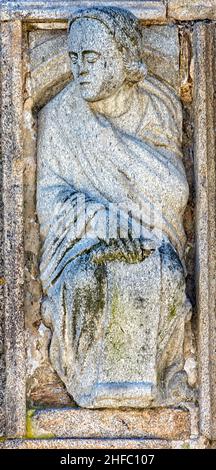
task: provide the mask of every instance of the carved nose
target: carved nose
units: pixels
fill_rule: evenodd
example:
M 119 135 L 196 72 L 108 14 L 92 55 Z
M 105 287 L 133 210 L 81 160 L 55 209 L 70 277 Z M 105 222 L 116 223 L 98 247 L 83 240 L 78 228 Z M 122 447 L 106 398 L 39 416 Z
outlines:
M 84 70 L 81 70 L 79 73 L 80 76 L 83 76 L 87 74 L 88 72 Z
M 78 75 L 81 76 L 86 75 L 88 73 L 86 69 L 86 65 L 81 58 L 78 61 Z

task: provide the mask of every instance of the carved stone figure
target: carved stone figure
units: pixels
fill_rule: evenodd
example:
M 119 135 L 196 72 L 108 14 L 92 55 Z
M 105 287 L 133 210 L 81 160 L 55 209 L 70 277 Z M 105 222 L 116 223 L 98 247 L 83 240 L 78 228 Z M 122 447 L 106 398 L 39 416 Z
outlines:
M 50 360 L 69 393 L 80 406 L 92 408 L 129 406 L 142 407 L 175 402 L 176 384 L 183 376 L 183 347 L 185 324 L 190 314 L 190 305 L 185 294 L 185 274 L 183 257 L 185 240 L 182 218 L 188 197 L 188 186 L 182 161 L 181 145 L 182 117 L 180 101 L 172 88 L 149 74 L 142 60 L 142 37 L 137 18 L 127 11 L 111 7 L 97 7 L 78 10 L 69 23 L 69 52 L 74 80 L 42 109 L 39 115 L 38 142 L 38 176 L 37 207 L 43 244 L 40 268 L 44 294 L 42 309 L 43 320 L 52 331 L 50 350 Z

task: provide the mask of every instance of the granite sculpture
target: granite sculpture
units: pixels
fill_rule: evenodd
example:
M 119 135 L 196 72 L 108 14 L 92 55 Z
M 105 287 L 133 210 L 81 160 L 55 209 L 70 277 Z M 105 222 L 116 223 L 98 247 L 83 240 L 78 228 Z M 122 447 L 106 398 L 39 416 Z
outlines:
M 42 244 L 40 270 L 44 296 L 42 304 L 43 321 L 51 330 L 50 360 L 69 393 L 79 406 L 90 408 L 149 407 L 175 402 L 179 397 L 176 388 L 185 377 L 183 349 L 185 324 L 190 318 L 190 304 L 185 293 L 185 279 L 184 254 L 185 236 L 182 219 L 188 198 L 188 186 L 182 159 L 181 139 L 182 135 L 182 111 L 179 99 L 172 87 L 150 74 L 142 60 L 142 33 L 137 19 L 129 11 L 112 7 L 96 7 L 78 10 L 69 21 L 68 44 L 73 81 L 40 111 L 38 122 L 38 146 L 37 209 L 40 225 Z

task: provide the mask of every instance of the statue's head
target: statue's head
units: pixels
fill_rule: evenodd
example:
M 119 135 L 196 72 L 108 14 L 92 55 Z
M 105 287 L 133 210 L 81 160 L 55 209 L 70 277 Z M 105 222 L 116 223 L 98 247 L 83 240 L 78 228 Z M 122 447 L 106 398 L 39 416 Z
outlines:
M 143 79 L 146 74 L 146 66 L 142 63 L 141 52 L 141 44 L 142 38 L 137 18 L 129 12 L 122 9 L 111 7 L 96 7 L 87 9 L 80 9 L 74 14 L 69 23 L 68 31 L 69 35 L 69 53 L 71 60 L 71 66 L 74 79 L 79 83 L 82 95 L 85 100 L 93 102 L 104 99 L 113 94 L 126 82 L 133 84 Z

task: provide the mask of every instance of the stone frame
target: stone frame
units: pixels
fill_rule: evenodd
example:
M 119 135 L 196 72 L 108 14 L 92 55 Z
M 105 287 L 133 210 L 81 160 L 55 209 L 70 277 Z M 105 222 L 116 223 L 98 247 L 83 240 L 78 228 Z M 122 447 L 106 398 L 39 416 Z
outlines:
M 23 137 L 22 133 L 23 123 L 23 32 L 27 25 L 33 23 L 41 28 L 58 26 L 65 23 L 69 13 L 81 2 L 69 1 L 49 2 L 49 8 L 43 1 L 38 9 L 37 2 L 27 1 L 19 2 L 19 8 L 12 2 L 3 2 L 1 10 L 1 147 L 3 171 L 3 281 L 0 286 L 3 291 L 4 339 L 6 377 L 4 407 L 5 415 L 5 435 L 12 439 L 26 436 L 26 404 L 25 359 L 24 294 L 24 251 L 23 247 L 24 229 L 23 202 Z M 199 406 L 199 431 L 193 430 L 190 445 L 196 447 L 203 447 L 207 445 L 207 440 L 216 440 L 216 394 L 214 384 L 216 380 L 216 363 L 214 363 L 216 339 L 215 296 L 215 264 L 216 260 L 215 245 L 216 239 L 215 218 L 216 214 L 215 195 L 215 158 L 216 144 L 214 132 L 215 120 L 214 105 L 215 89 L 214 78 L 215 70 L 216 24 L 198 23 L 194 26 L 193 45 L 195 64 L 194 91 L 195 129 L 194 139 L 196 202 L 196 264 L 198 323 Z M 167 14 L 165 2 L 152 0 L 146 2 L 138 1 L 107 1 L 108 4 L 123 4 L 140 17 L 144 24 L 155 23 L 167 24 L 173 21 Z M 98 439 L 81 441 L 66 438 L 63 442 L 56 439 L 43 440 L 43 446 L 67 448 L 84 447 L 109 447 L 111 442 Z M 163 440 L 133 439 L 133 448 L 178 447 L 189 445 L 187 440 Z M 38 441 L 18 440 L 6 441 L 5 447 L 12 445 L 20 447 L 38 447 Z M 128 447 L 127 439 L 115 439 L 114 447 Z

